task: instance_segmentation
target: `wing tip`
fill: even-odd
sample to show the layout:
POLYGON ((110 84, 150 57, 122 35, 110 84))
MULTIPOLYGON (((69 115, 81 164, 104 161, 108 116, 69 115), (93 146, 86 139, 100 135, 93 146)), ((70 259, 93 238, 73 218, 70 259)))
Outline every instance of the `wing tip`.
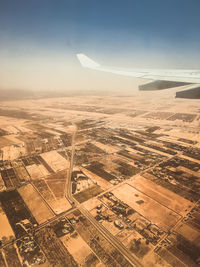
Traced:
POLYGON ((96 62, 84 54, 82 53, 77 53, 76 55, 79 61, 83 67, 90 68, 96 68, 100 67, 100 64, 96 62))

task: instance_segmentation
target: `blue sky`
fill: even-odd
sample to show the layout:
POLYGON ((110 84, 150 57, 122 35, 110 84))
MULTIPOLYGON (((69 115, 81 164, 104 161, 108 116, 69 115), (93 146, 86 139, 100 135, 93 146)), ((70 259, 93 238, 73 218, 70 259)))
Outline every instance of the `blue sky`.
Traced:
MULTIPOLYGON (((39 75, 36 71, 34 76, 41 76, 35 86, 39 88, 48 87, 48 83, 43 82, 39 85, 42 74, 46 77, 53 72, 56 86, 56 76, 61 73, 64 78, 65 67, 68 72, 76 72, 83 76, 90 73, 83 73, 73 55, 77 52, 83 52, 103 63, 120 66, 137 67, 200 68, 200 18, 199 14, 200 8, 200 0, 194 0, 82 0, 0 0, 0 54, 1 58, 0 69, 3 74, 3 87, 12 86, 8 80, 10 76, 14 78, 12 87, 19 87, 21 82, 24 87, 28 87, 34 71, 39 69, 39 75), (27 78, 23 85, 23 76, 27 78)), ((79 85, 71 80, 71 84, 78 89, 79 85)), ((67 87, 67 77, 62 85, 67 87)), ((96 80, 98 75, 93 75, 96 80)), ((60 75, 57 80, 61 79, 60 75)))

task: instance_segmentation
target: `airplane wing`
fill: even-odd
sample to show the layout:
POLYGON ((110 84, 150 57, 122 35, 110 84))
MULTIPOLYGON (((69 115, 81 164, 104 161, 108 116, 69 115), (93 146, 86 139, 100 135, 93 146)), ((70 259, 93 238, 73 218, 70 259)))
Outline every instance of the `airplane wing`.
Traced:
POLYGON ((153 82, 147 83, 139 86, 139 89, 144 91, 149 90, 159 90, 174 87, 192 84, 196 84, 189 89, 195 89, 195 93, 197 90, 200 99, 200 70, 192 70, 170 69, 128 69, 112 67, 107 66, 103 66, 93 60, 85 55, 81 53, 76 55, 77 57, 83 67, 99 71, 107 72, 120 75, 139 78, 153 80, 153 82))
POLYGON ((108 72, 125 76, 129 76, 133 77, 146 79, 153 80, 172 81, 176 82, 191 83, 200 83, 200 70, 179 70, 175 69, 169 70, 165 70, 137 69, 125 69, 113 67, 102 66, 85 55, 83 54, 77 54, 77 56, 80 62, 83 67, 99 71, 108 72))

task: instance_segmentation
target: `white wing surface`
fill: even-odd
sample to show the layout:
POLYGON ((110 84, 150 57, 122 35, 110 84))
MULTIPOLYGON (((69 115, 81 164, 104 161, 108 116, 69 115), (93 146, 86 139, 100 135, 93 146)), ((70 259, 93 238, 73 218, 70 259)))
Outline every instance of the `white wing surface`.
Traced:
POLYGON ((83 67, 99 71, 107 72, 121 75, 152 80, 166 81, 188 83, 200 84, 200 70, 190 70, 170 69, 166 70, 162 69, 158 70, 154 69, 125 69, 113 67, 102 66, 85 55, 81 53, 80 54, 76 54, 80 62, 83 67))

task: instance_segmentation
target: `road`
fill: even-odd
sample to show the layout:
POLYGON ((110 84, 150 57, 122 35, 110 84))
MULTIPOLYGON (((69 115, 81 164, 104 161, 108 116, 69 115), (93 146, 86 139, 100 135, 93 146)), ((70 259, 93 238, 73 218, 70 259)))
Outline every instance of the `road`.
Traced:
POLYGON ((90 222, 102 235, 106 240, 111 243, 113 247, 114 247, 123 254, 124 257, 134 266, 143 266, 126 248, 122 243, 118 241, 118 239, 114 236, 102 225, 94 219, 94 218, 87 209, 86 209, 81 205, 79 203, 73 196, 72 193, 72 186, 71 179, 72 177, 74 159, 75 149, 75 139, 77 131, 76 127, 72 137, 72 147, 70 165, 67 179, 66 180, 65 195, 68 200, 69 200, 73 207, 74 208, 76 207, 90 222))
POLYGON ((75 125, 74 127, 74 131, 72 135, 72 141, 71 148, 72 146, 71 155, 70 164, 68 173, 68 177, 66 178, 65 191, 64 195, 65 195, 69 202, 73 205, 75 204, 74 197, 73 199, 72 192, 72 184, 71 179, 72 181, 72 175, 74 163, 75 146, 75 140, 77 131, 77 127, 75 125))

